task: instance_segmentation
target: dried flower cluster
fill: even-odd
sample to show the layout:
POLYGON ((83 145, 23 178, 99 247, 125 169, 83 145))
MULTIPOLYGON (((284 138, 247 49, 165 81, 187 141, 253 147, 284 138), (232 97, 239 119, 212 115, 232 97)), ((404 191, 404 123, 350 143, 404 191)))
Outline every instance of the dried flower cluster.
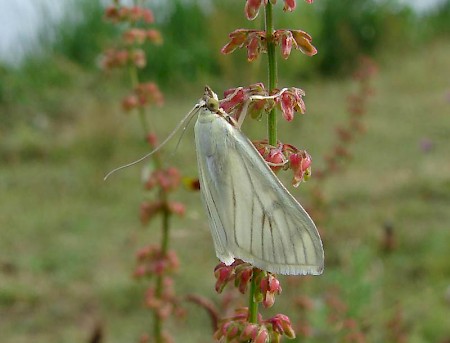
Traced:
POLYGON ((259 315, 258 323, 252 323, 248 322, 248 317, 249 313, 247 308, 240 308, 236 310, 234 315, 221 321, 218 329, 214 335, 214 338, 218 340, 224 339, 228 342, 233 343, 243 342, 264 343, 271 342, 275 343, 280 342, 283 336, 290 339, 295 338, 295 333, 293 329, 289 318, 282 314, 278 314, 264 321, 259 315))
POLYGON ((336 127, 337 140, 333 147, 333 151, 325 156, 326 165, 323 169, 316 172, 316 176, 321 179, 327 177, 340 170, 342 163, 352 157, 349 148, 351 144, 355 139, 357 135, 365 132, 365 127, 361 119, 367 111, 368 100, 374 93, 370 83, 377 72, 377 68, 374 62, 367 57, 360 58, 360 64, 353 77, 357 84, 358 88, 357 92, 348 96, 347 101, 347 111, 349 115, 347 122, 343 125, 336 127))
MULTIPOLYGON (((230 41, 221 49, 222 53, 227 54, 231 53, 237 49, 245 47, 247 50, 247 57, 249 62, 256 60, 259 55, 267 52, 267 43, 268 39, 265 31, 246 29, 238 29, 229 34, 230 41)), ((291 52, 292 48, 299 50, 306 55, 311 56, 315 55, 317 53, 317 49, 312 44, 312 39, 309 34, 301 30, 289 30, 281 29, 274 32, 271 37, 272 42, 281 47, 281 52, 284 59, 288 58, 291 52)))
POLYGON ((270 92, 266 89, 263 83, 258 83, 245 87, 240 87, 228 89, 224 93, 224 98, 220 102, 220 106, 224 111, 238 121, 244 109, 252 118, 259 119, 264 114, 270 111, 274 108, 281 110, 284 119, 288 121, 293 121, 295 111, 304 115, 306 108, 303 100, 304 92, 302 89, 294 87, 283 89, 284 90, 275 89, 270 92))
MULTIPOLYGON (((148 199, 142 202, 140 209, 140 217, 142 224, 147 225, 158 216, 161 220, 162 241, 160 245, 150 245, 143 248, 137 253, 137 264, 133 274, 136 279, 148 281, 148 286, 145 295, 145 304, 153 312, 153 331, 151 335, 145 333, 141 337, 140 342, 174 342, 168 332, 163 329, 163 322, 171 315, 180 316, 184 314, 179 298, 175 295, 173 275, 178 271, 179 263, 176 253, 168 248, 169 236, 169 220, 172 215, 185 215, 185 204, 168 200, 169 193, 179 189, 181 182, 181 173, 173 167, 164 167, 158 152, 152 156, 154 168, 144 176, 144 187, 151 195, 148 199)), ((146 111, 150 105, 162 105, 164 101, 163 95, 156 84, 152 82, 140 82, 138 71, 147 66, 147 59, 144 50, 144 44, 162 44, 161 34, 156 30, 147 26, 154 23, 154 15, 152 11, 140 6, 128 6, 121 4, 120 0, 114 0, 113 4, 105 9, 105 18, 114 24, 119 24, 122 31, 120 41, 117 47, 108 49, 103 56, 102 65, 105 70, 120 69, 126 68, 130 76, 132 91, 122 99, 122 109, 128 112, 135 111, 140 117, 144 132, 145 141, 153 148, 157 145, 157 139, 155 135, 147 131, 149 126, 147 122, 146 111)))
POLYGON ((269 145, 267 140, 260 141, 254 141, 253 143, 259 152, 268 163, 271 168, 274 172, 278 172, 281 169, 285 170, 290 169, 293 173, 292 185, 297 188, 301 182, 309 180, 311 173, 311 157, 306 150, 300 150, 289 144, 284 144, 280 143, 276 146, 269 145))
MULTIPOLYGON (((289 338, 294 338, 295 334, 290 321, 288 317, 282 314, 278 314, 264 321, 262 316, 258 314, 258 323, 249 322, 249 315, 248 308, 240 308, 235 310, 235 314, 220 321, 214 337, 218 340, 224 338, 228 342, 279 342, 282 336, 289 338)), ((258 269, 247 263, 237 259, 232 265, 228 266, 222 263, 216 266, 215 270, 216 284, 216 292, 221 293, 228 284, 233 284, 243 295, 248 291, 250 283, 253 278, 256 285, 253 295, 255 302, 262 303, 265 308, 271 308, 275 301, 275 295, 279 295, 282 291, 281 285, 276 277, 272 274, 258 269)))
MULTIPOLYGON (((115 24, 119 23, 126 26, 123 31, 120 43, 117 47, 106 50, 102 57, 101 62, 102 68, 108 71, 114 69, 119 69, 132 66, 139 69, 145 68, 147 64, 146 55, 142 46, 147 43, 157 44, 161 44, 163 40, 159 31, 145 26, 154 23, 154 15, 151 10, 138 6, 133 6, 129 7, 121 4, 120 1, 115 1, 115 4, 107 7, 105 11, 105 18, 115 24), (137 27, 138 23, 141 26, 137 27)), ((122 100, 122 106, 125 111, 130 111, 136 109, 144 108, 150 105, 162 105, 164 98, 157 85, 151 81, 134 85, 133 91, 122 100)))
POLYGON ((125 97, 122 102, 122 108, 128 112, 135 109, 139 108, 143 108, 151 104, 154 104, 160 106, 163 104, 164 100, 163 96, 156 84, 152 82, 148 82, 146 83, 142 83, 136 86, 132 93, 125 97))

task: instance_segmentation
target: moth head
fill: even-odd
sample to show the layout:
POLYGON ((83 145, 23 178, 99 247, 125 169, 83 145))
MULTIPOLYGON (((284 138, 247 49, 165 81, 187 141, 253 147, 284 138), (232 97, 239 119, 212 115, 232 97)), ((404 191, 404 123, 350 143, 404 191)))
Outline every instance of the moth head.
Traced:
POLYGON ((213 92, 211 88, 209 86, 205 86, 205 90, 204 94, 203 99, 205 102, 205 106, 212 112, 217 112, 219 109, 219 102, 217 94, 213 92))

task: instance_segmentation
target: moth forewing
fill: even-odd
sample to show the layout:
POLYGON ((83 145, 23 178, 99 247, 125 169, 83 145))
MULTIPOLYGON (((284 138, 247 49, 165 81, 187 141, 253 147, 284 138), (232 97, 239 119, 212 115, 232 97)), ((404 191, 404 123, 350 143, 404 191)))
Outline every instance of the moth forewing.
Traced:
POLYGON ((195 128, 195 134, 200 182, 203 202, 206 210, 218 258, 227 265, 231 264, 235 258, 241 259, 257 267, 274 273, 289 274, 321 274, 323 269, 324 255, 321 240, 314 223, 306 212, 281 183, 246 136, 233 125, 229 117, 222 111, 206 106, 207 100, 205 106, 201 107, 195 128))

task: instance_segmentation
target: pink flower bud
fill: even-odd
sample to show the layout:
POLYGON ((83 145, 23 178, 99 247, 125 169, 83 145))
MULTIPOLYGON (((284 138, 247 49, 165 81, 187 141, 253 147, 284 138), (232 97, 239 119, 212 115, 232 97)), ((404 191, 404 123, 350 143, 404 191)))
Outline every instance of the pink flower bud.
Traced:
POLYGON ((113 5, 114 6, 108 6, 105 10, 105 18, 114 22, 117 22, 119 19, 119 11, 117 7, 113 5))
POLYGON ((139 49, 134 49, 136 50, 131 51, 130 58, 131 62, 136 65, 136 67, 140 68, 144 68, 146 64, 146 58, 145 53, 143 50, 139 49))
POLYGON ((264 293, 263 305, 265 308, 269 308, 273 306, 275 302, 275 294, 270 292, 265 292, 267 293, 264 293))
POLYGON ((161 301, 155 297, 155 291, 153 287, 149 287, 146 292, 145 298, 145 302, 147 306, 147 307, 155 309, 159 307, 161 305, 161 301))
POLYGON ((225 45, 222 49, 221 52, 224 54, 228 54, 232 52, 237 48, 239 48, 243 46, 247 39, 249 32, 252 32, 252 30, 242 29, 237 29, 229 34, 230 40, 230 42, 225 45))
POLYGON ((256 18, 259 12, 260 7, 262 3, 262 0, 247 0, 245 7, 245 13, 248 20, 252 20, 256 18))
POLYGON ((141 16, 142 20, 148 24, 153 23, 154 21, 154 17, 153 12, 149 9, 145 8, 141 8, 141 16))
POLYGON ((254 339, 254 343, 268 343, 269 341, 269 335, 268 330, 262 327, 254 339))
POLYGON ((241 87, 237 88, 230 89, 224 92, 224 94, 225 98, 220 102, 220 107, 227 113, 231 113, 232 109, 242 104, 245 100, 245 96, 244 89, 241 87))
POLYGON ((138 278, 143 277, 146 273, 146 267, 144 265, 140 265, 138 266, 137 266, 133 273, 133 277, 138 278))
POLYGON ((281 43, 282 55, 284 59, 287 59, 289 57, 293 44, 294 40, 293 39, 292 34, 285 34, 287 35, 283 35, 281 39, 281 43))
POLYGON ((271 324, 274 331, 280 334, 280 335, 284 335, 291 339, 295 337, 295 333, 292 327, 290 320, 286 315, 282 314, 278 314, 273 317, 267 320, 266 322, 271 324))
POLYGON ((124 41, 128 44, 142 44, 145 42, 146 36, 146 31, 141 29, 136 28, 132 28, 124 32, 123 37, 124 41))
MULTIPOLYGON (((257 83, 244 88, 244 87, 233 88, 228 90, 223 93, 225 98, 220 101, 220 107, 231 116, 236 120, 238 120, 245 104, 249 97, 255 95, 259 95, 266 96, 267 92, 264 87, 263 83, 257 83)), ((270 109, 267 105, 271 100, 262 100, 260 101, 252 101, 248 108, 248 112, 252 118, 259 118, 262 112, 266 111, 270 109)))
POLYGON ((302 114, 306 111, 305 105, 302 97, 305 95, 304 91, 298 88, 293 87, 286 90, 281 94, 275 100, 279 108, 281 109, 283 117, 288 121, 293 120, 294 112, 298 112, 302 114))
POLYGON ((127 112, 130 111, 139 106, 139 101, 137 96, 135 95, 129 95, 122 100, 122 106, 123 110, 127 112))
POLYGON ((294 117, 294 106, 295 108, 294 98, 291 93, 285 92, 280 96, 280 103, 283 116, 287 121, 292 121, 294 117))
POLYGON ((260 41, 259 37, 255 35, 256 36, 252 36, 247 46, 248 52, 247 57, 249 62, 254 61, 258 56, 260 52, 260 41))
POLYGON ((130 8, 127 8, 126 15, 126 20, 128 20, 132 22, 136 22, 140 20, 142 20, 147 23, 153 23, 154 21, 154 17, 152 11, 148 9, 138 6, 134 6, 130 8))
POLYGON ((140 103, 142 106, 148 103, 159 105, 162 105, 163 101, 164 101, 163 96, 158 87, 155 83, 151 82, 146 82, 148 83, 142 83, 137 86, 134 91, 137 96, 138 96, 140 103))
POLYGON ((262 278, 260 284, 260 289, 263 296, 263 305, 267 308, 272 307, 275 301, 275 294, 280 294, 282 289, 278 280, 272 274, 268 273, 266 277, 262 278))
POLYGON ((185 205, 179 202, 170 202, 169 205, 169 210, 173 213, 179 216, 184 216, 186 210, 185 205))
POLYGON ((296 45, 295 45, 297 49, 298 49, 303 53, 308 56, 312 56, 316 54, 317 54, 317 49, 311 44, 312 40, 311 36, 307 33, 305 31, 299 30, 290 30, 295 41, 296 45))
POLYGON ((156 247, 148 245, 150 246, 146 246, 138 250, 136 254, 136 259, 139 261, 143 260, 153 253, 156 247))
POLYGON ((276 277, 271 274, 268 274, 267 278, 268 280, 268 291, 272 293, 280 294, 282 290, 281 287, 280 283, 276 277))
POLYGON ((153 263, 152 270, 156 275, 161 275, 165 272, 166 268, 166 261, 162 260, 158 260, 153 263))
POLYGON ((253 270, 250 268, 248 268, 246 269, 240 273, 239 273, 237 281, 239 286, 239 291, 243 294, 245 294, 246 291, 249 283, 253 274, 253 270))
POLYGON ((171 250, 167 252, 167 259, 172 270, 176 270, 178 269, 180 264, 179 261, 178 257, 175 251, 171 250))
POLYGON ((147 334, 142 334, 139 340, 139 343, 148 343, 150 340, 150 336, 147 334))
POLYGON ((294 171, 293 184, 294 187, 298 187, 299 184, 306 179, 311 175, 311 156, 305 151, 300 151, 302 152, 292 154, 289 156, 290 164, 290 168, 294 171))
POLYGON ((135 22, 139 20, 140 20, 141 16, 142 8, 137 6, 132 6, 134 7, 129 8, 127 12, 128 16, 128 20, 135 22))
POLYGON ((305 92, 302 89, 293 87, 291 89, 293 92, 295 99, 296 103, 294 109, 295 111, 300 113, 303 114, 306 112, 306 108, 305 104, 303 100, 303 96, 305 96, 305 92))
POLYGON ((166 320, 171 314, 173 309, 173 305, 171 303, 165 302, 161 304, 161 305, 157 311, 158 317, 163 320, 166 320))
POLYGON ((155 148, 158 144, 158 139, 156 135, 157 134, 151 133, 150 132, 147 136, 147 141, 149 144, 151 148, 155 148))
POLYGON ((153 29, 150 29, 146 31, 146 33, 147 39, 151 42, 158 45, 161 44, 162 44, 163 40, 161 33, 157 30, 153 29))
POLYGON ((240 337, 241 341, 253 340, 257 338, 256 337, 259 331, 261 326, 253 323, 245 323, 244 329, 243 329, 240 337))
POLYGON ((129 20, 130 10, 128 7, 122 7, 118 9, 119 13, 119 20, 121 21, 125 21, 129 20))
POLYGON ((251 61, 255 60, 261 52, 266 52, 267 50, 264 31, 241 29, 239 29, 232 32, 229 36, 232 40, 221 49, 222 53, 227 54, 233 52, 237 48, 241 48, 245 45, 248 51, 247 52, 248 60, 251 61))
POLYGON ((215 289, 217 293, 221 293, 226 285, 230 280, 233 274, 233 268, 222 263, 220 263, 215 269, 214 273, 217 280, 216 282, 215 289))
POLYGON ((125 66, 128 61, 129 57, 129 54, 127 50, 120 50, 108 49, 104 54, 101 63, 102 68, 106 69, 110 69, 125 66))
POLYGON ((276 148, 272 148, 266 158, 264 159, 268 162, 275 165, 270 165, 270 168, 275 172, 279 171, 283 167, 286 162, 286 159, 283 153, 279 147, 276 148))
POLYGON ((296 1, 294 0, 284 0, 285 2, 283 10, 285 11, 289 11, 292 12, 296 7, 296 1))

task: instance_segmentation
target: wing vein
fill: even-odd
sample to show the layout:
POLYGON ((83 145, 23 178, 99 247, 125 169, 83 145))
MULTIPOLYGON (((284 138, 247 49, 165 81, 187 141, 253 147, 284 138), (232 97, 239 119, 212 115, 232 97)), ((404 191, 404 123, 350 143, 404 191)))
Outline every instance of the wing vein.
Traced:
MULTIPOLYGON (((216 211, 218 217, 221 223, 222 228, 223 226, 223 220, 220 216, 217 205, 214 199, 215 198, 211 196, 210 198, 213 204, 216 211)), ((228 244, 228 236, 226 230, 223 230, 223 231, 225 235, 225 243, 228 244)))
POLYGON ((270 231, 271 236, 272 248, 273 261, 277 261, 275 253, 275 243, 273 233, 273 229, 272 222, 270 216, 268 216, 268 220, 270 231))
POLYGON ((266 217, 266 215, 263 211, 262 219, 261 228, 262 226, 261 235, 261 244, 262 258, 265 259, 264 241, 264 229, 266 217))
POLYGON ((288 229, 290 239, 292 247, 292 249, 294 252, 295 259, 297 264, 299 264, 300 263, 298 257, 297 252, 295 247, 295 243, 292 235, 292 231, 290 226, 287 220, 287 216, 284 210, 283 209, 283 214, 284 214, 283 218, 285 219, 286 226, 288 229))
POLYGON ((230 177, 232 193, 233 211, 233 228, 234 240, 238 248, 239 247, 240 247, 237 236, 236 223, 237 225, 237 208, 236 191, 233 178, 232 173, 230 173, 230 177))

